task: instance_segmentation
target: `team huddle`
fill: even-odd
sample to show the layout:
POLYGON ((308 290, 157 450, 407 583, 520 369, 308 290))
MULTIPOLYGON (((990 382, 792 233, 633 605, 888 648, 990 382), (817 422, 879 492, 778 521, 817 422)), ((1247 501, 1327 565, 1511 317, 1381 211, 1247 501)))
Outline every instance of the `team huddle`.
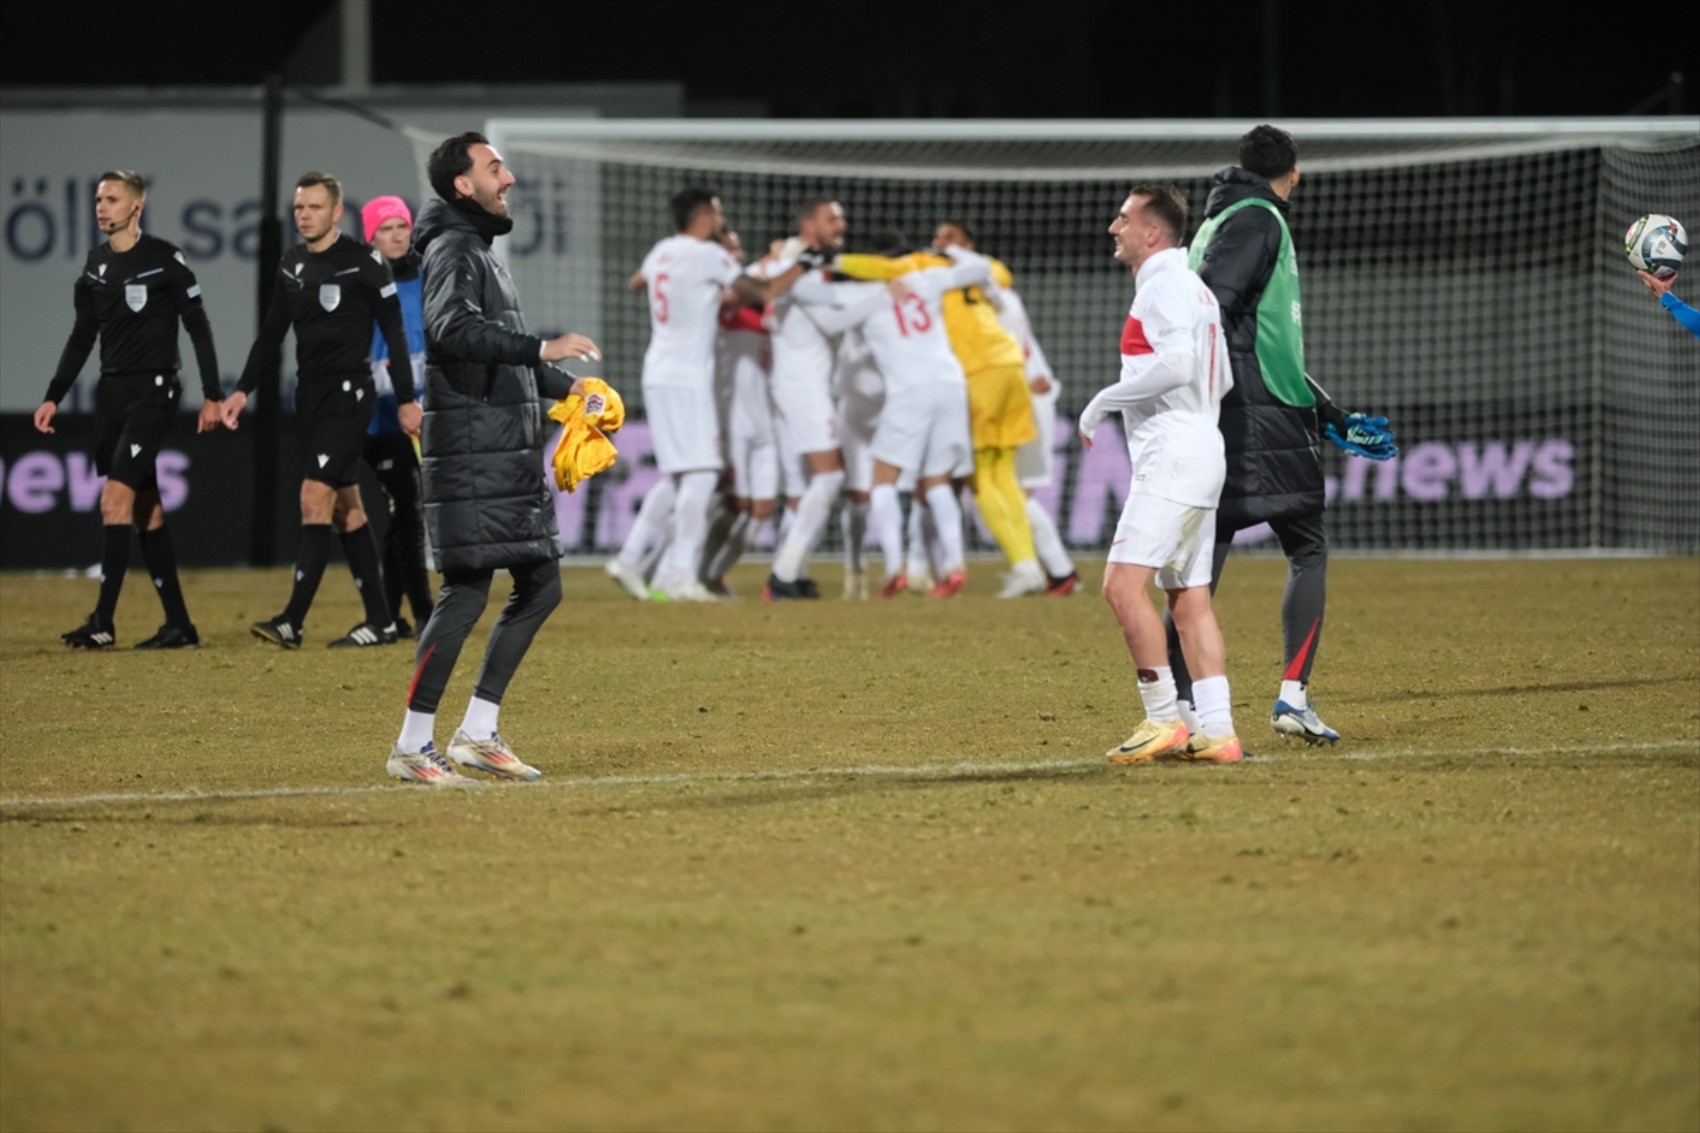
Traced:
MULTIPOLYGON (((442 142, 426 166, 435 195, 415 221, 398 197, 378 197, 361 210, 367 244, 340 234, 342 186, 324 173, 299 179, 293 209, 303 242, 284 254, 269 307, 236 391, 225 399, 199 288, 179 251, 139 230, 146 185, 122 170, 101 177, 96 218, 108 241, 91 253, 76 287, 77 323, 35 423, 45 433, 98 334, 102 547, 100 601, 85 625, 63 636, 74 649, 109 649, 134 526, 167 621, 141 648, 192 648, 199 640, 183 600, 152 463, 179 401, 177 331, 189 329, 204 386, 198 431, 238 427, 245 404, 293 328, 299 373, 296 413, 306 441, 300 496, 302 539, 288 605, 252 632, 270 644, 297 650, 336 534, 365 605, 365 619, 331 646, 375 647, 419 637, 402 730, 385 766, 399 780, 461 787, 471 769, 502 779, 538 779, 498 732, 500 702, 536 632, 561 599, 559 540, 543 457, 547 423, 542 404, 585 391, 561 363, 599 363, 602 351, 585 335, 532 336, 491 244, 514 227, 504 199, 515 178, 485 137, 471 132, 442 142), (511 573, 515 589, 493 628, 466 713, 443 754, 435 748, 435 712, 498 568, 511 573), (381 557, 355 481, 363 458, 379 475, 394 516, 381 557), (433 600, 423 562, 427 533, 443 583, 433 600), (400 617, 405 593, 418 626, 400 617)), ((634 599, 708 602, 730 596, 726 575, 770 520, 779 527, 764 599, 819 599, 808 564, 842 495, 846 599, 872 596, 863 544, 880 551, 879 596, 956 597, 966 584, 963 496, 968 492, 1010 566, 999 596, 1069 595, 1081 582, 1051 518, 1027 492, 1050 480, 1058 387, 1006 265, 979 252, 970 223, 946 218, 923 250, 886 231, 847 247, 848 219, 839 201, 820 195, 799 204, 796 233, 750 263, 714 191, 688 187, 671 200, 675 234, 658 242, 628 282, 648 300, 651 334, 641 385, 660 477, 607 572, 634 599)), ((1135 184, 1109 224, 1116 259, 1132 273, 1134 297, 1119 337, 1120 375, 1086 404, 1077 436, 1089 448, 1109 414, 1120 412, 1133 475, 1102 584, 1134 663, 1146 719, 1108 758, 1231 763, 1245 755, 1230 712, 1224 639, 1210 604, 1236 530, 1268 522, 1293 568, 1282 608, 1286 663, 1270 721, 1278 733, 1329 744, 1340 737, 1319 718, 1307 690, 1321 632, 1326 571, 1320 441, 1378 461, 1397 454, 1385 419, 1341 412, 1304 371, 1297 263, 1284 216, 1299 176, 1292 138, 1266 125, 1242 138, 1239 163, 1218 173, 1190 249, 1186 198, 1170 184, 1135 184), (1164 614, 1147 597, 1152 582, 1168 595, 1164 614)))
POLYGON ((710 601, 729 596, 725 576, 770 517, 779 516, 778 548, 762 595, 770 600, 819 598, 807 566, 842 493, 847 598, 870 597, 862 550, 871 533, 885 560, 884 598, 909 590, 948 599, 966 583, 960 493, 971 483, 981 515, 1011 563, 1002 596, 1071 593, 1080 580, 1048 514, 1023 491, 1049 483, 1056 386, 1004 266, 972 251, 972 232, 964 221, 941 222, 930 249, 910 254, 901 236, 882 232, 861 255, 843 253, 848 218, 838 200, 811 196, 797 210, 798 232, 750 264, 712 189, 687 188, 671 200, 677 233, 656 244, 629 282, 649 299, 651 339, 643 361, 643 394, 662 478, 648 495, 608 574, 635 599, 710 601), (913 494, 906 558, 899 489, 913 494))

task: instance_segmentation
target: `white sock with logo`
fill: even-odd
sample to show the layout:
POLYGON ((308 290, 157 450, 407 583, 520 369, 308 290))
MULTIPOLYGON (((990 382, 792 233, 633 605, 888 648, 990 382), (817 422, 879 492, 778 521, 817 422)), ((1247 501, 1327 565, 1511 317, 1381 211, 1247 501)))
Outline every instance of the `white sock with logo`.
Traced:
POLYGON ((459 729, 474 740, 487 740, 496 734, 498 724, 499 704, 475 696, 470 699, 466 714, 459 729))
POLYGON ((1138 669, 1138 687, 1148 720, 1158 723, 1168 723, 1178 720, 1176 687, 1171 667, 1164 666, 1156 669, 1138 669))
POLYGON ((409 710, 405 714, 403 727, 397 742, 398 749, 406 753, 419 753, 434 740, 434 713, 421 713, 409 710))
POLYGON ((1290 706, 1302 711, 1308 707, 1308 694, 1307 687, 1304 682, 1291 680, 1282 680, 1280 688, 1279 699, 1290 706))

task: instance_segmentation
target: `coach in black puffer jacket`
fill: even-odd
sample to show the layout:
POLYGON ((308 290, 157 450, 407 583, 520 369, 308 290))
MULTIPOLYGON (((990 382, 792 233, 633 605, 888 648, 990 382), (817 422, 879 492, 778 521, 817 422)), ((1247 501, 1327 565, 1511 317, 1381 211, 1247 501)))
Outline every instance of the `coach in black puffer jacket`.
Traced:
POLYGON ((404 726, 386 769, 392 777, 436 785, 463 785, 457 765, 512 779, 537 779, 542 773, 520 761, 496 730, 503 694, 536 633, 562 598, 556 522, 542 462, 546 419, 539 397, 558 399, 573 391, 573 379, 547 362, 574 356, 600 357, 593 342, 576 334, 546 341, 527 332, 510 279, 492 252, 493 239, 513 229, 504 198, 515 179, 483 135, 469 132, 443 141, 426 164, 437 197, 420 210, 414 241, 421 253, 428 399, 423 429, 422 493, 428 530, 444 578, 440 598, 421 636, 404 726), (493 629, 466 714, 442 758, 434 746, 434 716, 462 647, 486 607, 493 572, 507 568, 515 586, 493 629))
POLYGON ((1269 178, 1232 166, 1217 173, 1210 188, 1200 235, 1210 242, 1198 251, 1200 275, 1219 299, 1235 382, 1222 401, 1220 415, 1228 471, 1218 511, 1219 525, 1234 530, 1286 517, 1315 515, 1325 508, 1321 454, 1322 422, 1333 416, 1343 434, 1345 417, 1305 375, 1297 317, 1280 318, 1299 307, 1297 270, 1284 220, 1290 203, 1272 189, 1269 178), (1271 323, 1287 333, 1287 341, 1269 342, 1271 323))
POLYGON ((539 397, 565 398, 573 378, 539 361, 543 340, 528 333, 510 278, 493 253, 490 241, 512 229, 512 219, 487 213, 469 198, 452 203, 437 199, 423 206, 414 237, 423 257, 428 396, 423 433, 423 493, 429 535, 441 570, 494 569, 557 558, 557 523, 542 471, 547 419, 539 397))
MULTIPOLYGON (((1259 126, 1241 138, 1238 165, 1221 170, 1213 180, 1203 221, 1191 245, 1190 264, 1218 299, 1235 382, 1221 402, 1219 422, 1226 456, 1226 476, 1218 508, 1211 588, 1214 593, 1237 531, 1267 521, 1289 561, 1290 573, 1282 605, 1284 667, 1270 721, 1277 732, 1316 743, 1337 741, 1340 735, 1321 721, 1309 701, 1308 684, 1321 637, 1326 600, 1327 544, 1323 520, 1325 493, 1320 449, 1324 427, 1332 422, 1340 435, 1347 433, 1347 418, 1305 373, 1297 257, 1286 221, 1290 197, 1300 178, 1292 137, 1271 126, 1259 126)), ((1192 684, 1172 619, 1168 619, 1169 654, 1179 700, 1191 711, 1192 684)))

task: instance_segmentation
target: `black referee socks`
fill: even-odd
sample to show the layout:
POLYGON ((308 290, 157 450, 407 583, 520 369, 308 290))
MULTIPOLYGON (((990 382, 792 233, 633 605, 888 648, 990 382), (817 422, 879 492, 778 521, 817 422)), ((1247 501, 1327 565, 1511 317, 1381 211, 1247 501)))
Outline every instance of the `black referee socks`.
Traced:
POLYGON ((390 609, 383 586, 379 550, 369 522, 356 530, 340 533, 344 554, 362 597, 365 609, 365 622, 381 628, 392 622, 390 609))
POLYGON ((284 620, 297 627, 302 627, 323 575, 328 558, 333 530, 331 524, 305 524, 302 528, 302 538, 296 566, 295 579, 290 601, 283 614, 284 620))
POLYGON ((127 570, 130 553, 132 524, 126 523, 121 525, 104 525, 100 563, 101 577, 95 620, 102 627, 112 627, 117 602, 127 570))
POLYGON ((162 526, 156 529, 138 531, 144 560, 163 607, 166 624, 187 630, 191 625, 178 576, 173 542, 168 527, 162 526))

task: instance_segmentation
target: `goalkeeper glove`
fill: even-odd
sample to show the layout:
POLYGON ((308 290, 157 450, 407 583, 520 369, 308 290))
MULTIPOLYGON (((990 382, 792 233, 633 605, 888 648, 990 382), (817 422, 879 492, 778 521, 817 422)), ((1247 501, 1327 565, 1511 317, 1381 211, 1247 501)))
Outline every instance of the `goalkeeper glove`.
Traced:
POLYGON ((1329 421, 1325 427, 1325 435, 1338 447, 1350 454, 1377 461, 1385 461, 1398 455, 1399 450, 1395 442, 1397 434, 1387 428, 1388 420, 1384 417, 1371 417, 1361 413, 1353 413, 1345 416, 1346 429, 1343 435, 1334 421, 1329 421))

